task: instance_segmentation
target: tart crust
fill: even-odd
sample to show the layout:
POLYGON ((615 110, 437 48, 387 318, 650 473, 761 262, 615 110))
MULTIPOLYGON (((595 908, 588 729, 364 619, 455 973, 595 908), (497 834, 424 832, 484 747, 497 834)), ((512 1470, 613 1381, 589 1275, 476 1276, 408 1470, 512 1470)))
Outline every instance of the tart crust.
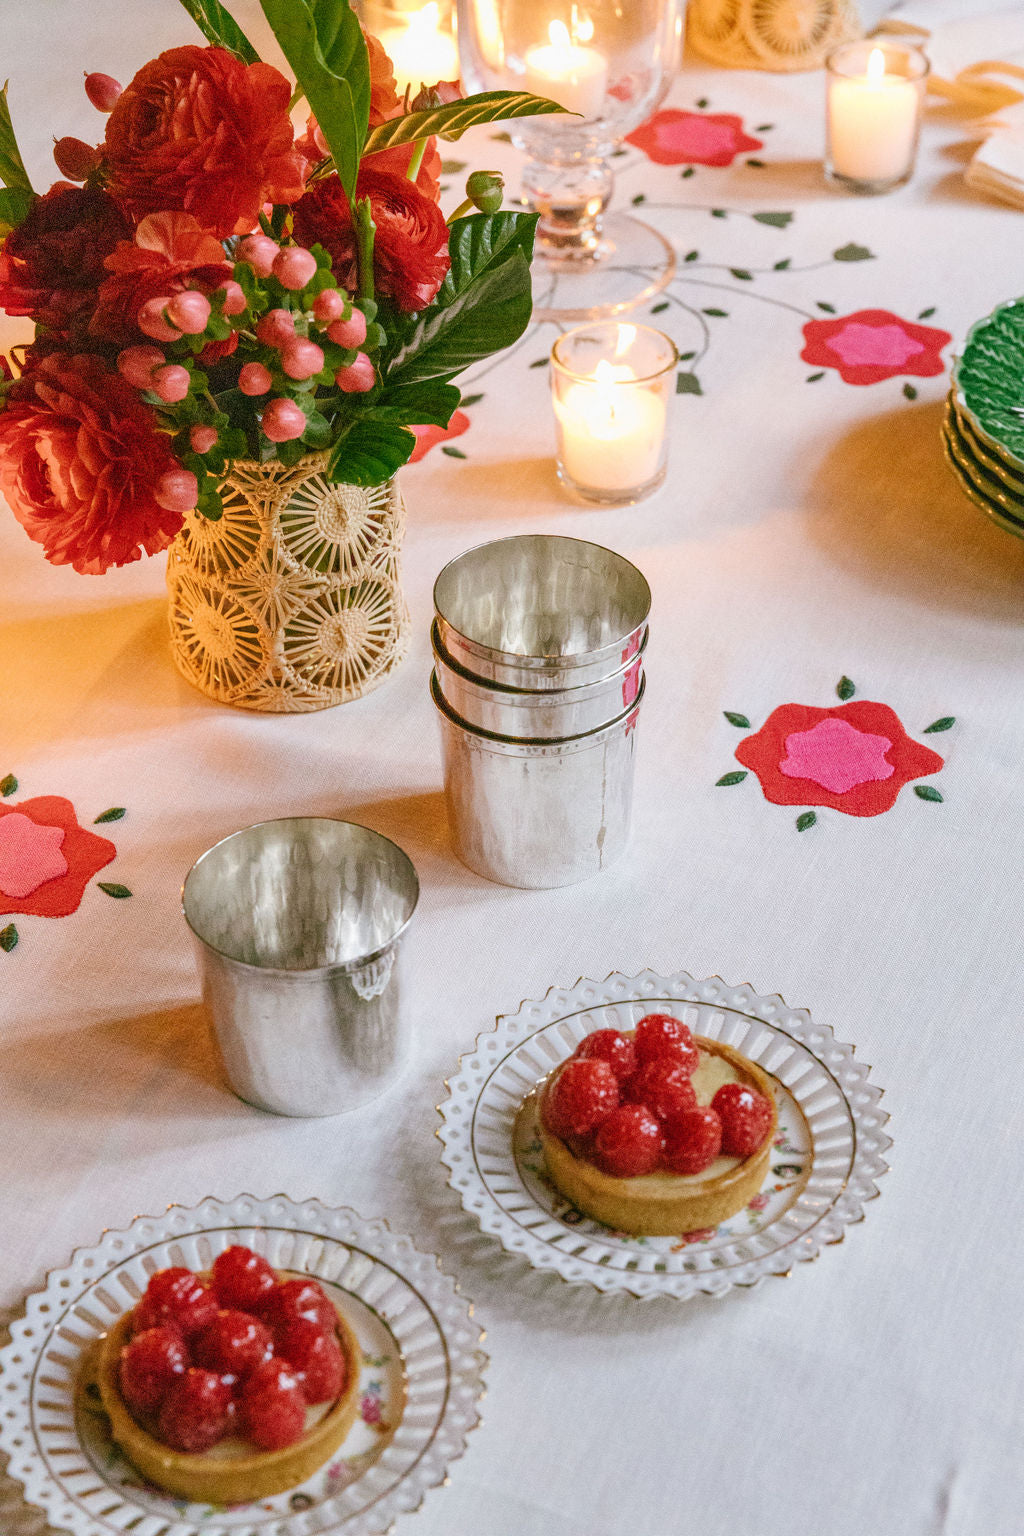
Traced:
MULTIPOLYGON (((547 1131, 540 1116, 539 1134, 549 1175, 561 1194, 583 1212, 613 1229, 639 1236, 669 1236, 714 1227, 744 1207, 761 1189, 770 1161, 778 1116, 771 1078, 759 1066, 725 1043, 696 1035, 693 1042, 704 1055, 722 1057, 740 1081, 759 1091, 772 1105, 772 1119, 761 1149, 718 1174, 682 1176, 662 1169, 638 1178, 622 1178, 609 1175, 587 1160, 576 1156, 562 1140, 547 1131)), ((539 1109, 558 1068, 544 1082, 539 1091, 539 1109)))
POLYGON ((164 1490, 192 1501, 229 1505, 266 1497, 292 1489, 312 1475, 342 1444, 356 1418, 360 1385, 361 1349, 347 1320, 335 1303, 337 1337, 346 1363, 346 1385, 342 1394, 294 1445, 271 1451, 256 1450, 227 1458, 207 1452, 180 1453, 154 1437, 133 1418, 120 1394, 118 1373, 120 1352, 130 1337, 130 1312, 124 1315, 101 1342, 95 1378, 111 1427, 112 1436, 126 1456, 143 1476, 164 1490))

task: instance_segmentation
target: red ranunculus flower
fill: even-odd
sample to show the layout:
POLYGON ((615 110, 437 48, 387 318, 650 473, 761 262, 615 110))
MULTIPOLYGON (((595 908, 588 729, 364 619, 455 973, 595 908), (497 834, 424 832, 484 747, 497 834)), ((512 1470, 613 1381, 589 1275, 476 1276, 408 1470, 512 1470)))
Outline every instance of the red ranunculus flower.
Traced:
POLYGON ((96 574, 166 548, 182 525, 182 513, 166 511, 155 502, 154 488, 165 471, 180 469, 167 436, 158 432, 155 414, 132 387, 95 355, 52 353, 16 384, 0 417, 0 488, 15 516, 53 564, 71 564, 79 573, 96 574))
POLYGON ((626 136, 627 141, 642 149, 651 161, 663 165, 696 164, 718 167, 730 166, 738 153, 760 149, 763 142, 746 134, 741 117, 731 114, 714 114, 684 111, 672 108, 656 112, 648 121, 626 136))
MULTIPOLYGON (((382 150, 365 157, 360 165, 367 170, 388 171, 406 178, 414 154, 421 146, 411 143, 382 150)), ((417 188, 435 203, 439 201, 440 193, 441 157, 437 150, 436 137, 428 138, 419 170, 415 179, 417 188)), ((296 141, 297 147, 312 166, 319 164, 330 153, 316 118, 311 115, 307 120, 306 130, 301 138, 296 141)), ((403 115, 400 105, 384 120, 403 115)))
MULTIPOLYGON (((356 194, 369 197, 376 230, 374 249, 374 274, 377 294, 393 298, 399 310, 409 312, 419 310, 434 299, 449 269, 448 230, 439 208, 405 178, 389 172, 376 172, 363 166, 360 171, 356 194)), ((352 292, 356 286, 356 249, 347 198, 336 174, 315 181, 294 209, 294 234, 297 241, 307 247, 318 241, 331 254, 334 276, 352 292)))
POLYGON ((869 701, 851 701, 830 709, 789 703, 775 709, 760 730, 742 741, 734 753, 739 762, 756 773, 766 799, 775 804, 829 807, 855 816, 874 816, 892 809, 901 788, 912 780, 938 772, 945 765, 942 756, 909 738, 896 713, 887 705, 869 701))
POLYGON ((230 280, 233 269, 219 240, 201 227, 192 215, 176 212, 147 215, 140 221, 133 241, 120 242, 106 260, 107 275, 100 288, 97 309, 89 329, 95 334, 124 345, 139 339, 136 317, 145 301, 194 288, 210 294, 230 280))
POLYGON ((13 804, 0 804, 0 914, 27 914, 50 917, 67 916, 78 909, 88 881, 117 855, 114 843, 79 826, 73 804, 61 796, 44 796, 13 804))
POLYGON ((369 126, 376 126, 392 117, 400 106, 400 101, 392 61, 380 41, 372 34, 364 31, 369 60, 371 90, 369 116, 369 126))
POLYGON ((845 383, 866 385, 900 375, 931 376, 942 374, 945 366, 940 354, 943 347, 953 339, 948 332, 904 320, 888 310, 861 310, 847 316, 808 321, 803 328, 805 345, 800 358, 816 366, 836 369, 845 383))
POLYGON ((265 202, 289 203, 301 196, 306 161, 296 150, 288 106, 292 89, 281 72, 264 62, 247 65, 223 48, 190 46, 165 51, 141 69, 123 91, 108 119, 105 146, 111 191, 130 205, 136 215, 174 209, 193 214, 201 224, 221 237, 252 230, 265 202))
POLYGON ((85 328, 94 309, 98 288, 105 274, 103 262, 119 241, 131 238, 131 228, 115 201, 104 191, 64 185, 55 187, 35 201, 24 221, 8 235, 0 252, 0 307, 12 315, 26 315, 47 329, 63 335, 85 328))

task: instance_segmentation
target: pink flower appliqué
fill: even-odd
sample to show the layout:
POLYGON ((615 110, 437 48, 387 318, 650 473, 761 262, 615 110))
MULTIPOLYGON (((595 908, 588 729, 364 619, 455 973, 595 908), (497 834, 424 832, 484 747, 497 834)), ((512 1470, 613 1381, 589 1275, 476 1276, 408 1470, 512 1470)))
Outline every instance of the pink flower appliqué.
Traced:
POLYGON ((11 897, 20 899, 30 894, 45 882, 67 874, 68 865, 60 850, 65 838, 64 828, 56 826, 40 826, 22 813, 15 812, 0 819, 0 891, 11 897))
POLYGON ((885 310, 863 310, 844 317, 808 321, 803 328, 805 346, 801 353, 802 360, 820 367, 836 369, 845 383, 865 385, 900 375, 927 377, 941 374, 946 366, 940 352, 952 339, 951 334, 937 328, 915 324, 885 310))
POLYGON ((408 463, 417 463, 432 449, 442 443, 462 435, 469 429, 470 419, 462 409, 456 409, 446 429, 435 425, 411 425, 408 429, 416 436, 417 442, 408 463))
POLYGON ((0 913, 5 915, 24 914, 54 917, 69 915, 79 909, 86 886, 96 873, 117 856, 114 844, 80 826, 72 803, 60 796, 41 796, 9 806, 0 805, 0 913))
POLYGON ((834 793, 841 794, 863 783, 888 779, 895 772, 893 764, 886 760, 885 753, 893 744, 888 737, 859 730, 845 720, 826 717, 809 730, 790 734, 785 740, 787 755, 779 764, 779 771, 789 777, 809 780, 834 793))
POLYGON ((626 136, 627 141, 642 149, 652 162, 663 165, 696 164, 718 167, 730 166, 738 153, 762 149, 762 141, 745 134, 742 118, 733 114, 710 114, 672 109, 657 111, 647 122, 626 136))

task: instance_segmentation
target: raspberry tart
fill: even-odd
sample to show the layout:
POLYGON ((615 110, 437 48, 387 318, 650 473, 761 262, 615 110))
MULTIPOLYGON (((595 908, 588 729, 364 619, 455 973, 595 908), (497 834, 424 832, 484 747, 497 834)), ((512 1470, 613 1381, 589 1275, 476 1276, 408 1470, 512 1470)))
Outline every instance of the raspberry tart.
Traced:
POLYGON ((347 1320, 314 1279, 274 1271, 262 1257, 243 1247, 231 1247, 219 1256, 208 1274, 177 1267, 155 1273, 135 1308, 123 1316, 101 1343, 95 1377, 114 1439, 139 1472, 156 1486, 188 1500, 228 1505, 265 1497, 295 1487, 315 1472, 342 1444, 357 1414, 361 1349, 347 1320))
POLYGON ((744 1207, 762 1189, 778 1119, 771 1078, 756 1064, 723 1042, 692 1034, 686 1024, 669 1015, 652 1014, 640 1020, 634 1032, 600 1030, 585 1037, 572 1057, 547 1078, 539 1090, 540 1136, 548 1173, 559 1192, 581 1211, 612 1228, 638 1236, 674 1235, 714 1227, 744 1207))

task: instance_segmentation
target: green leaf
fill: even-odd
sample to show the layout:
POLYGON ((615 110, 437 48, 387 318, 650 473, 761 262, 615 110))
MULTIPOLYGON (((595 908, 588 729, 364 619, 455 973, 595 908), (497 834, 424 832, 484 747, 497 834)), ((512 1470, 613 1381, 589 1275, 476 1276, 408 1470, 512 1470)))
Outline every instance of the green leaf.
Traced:
POLYGON ((709 106, 709 99, 703 97, 697 100, 696 105, 698 109, 703 110, 709 106))
POLYGON ((835 308, 832 304, 822 301, 816 301, 816 307, 825 312, 831 314, 835 314, 836 312, 835 308))
POLYGON ((402 426, 421 425, 433 425, 447 427, 454 412, 462 402, 458 386, 434 380, 402 384, 386 384, 382 393, 363 414, 365 418, 395 423, 402 426))
POLYGON ((441 450, 443 454, 455 458, 464 460, 468 457, 465 452, 458 448, 447 444, 443 444, 441 450))
POLYGON ((705 315, 715 317, 728 317, 728 312, 716 307, 707 307, 702 311, 705 315))
POLYGON ((477 404, 485 398, 484 393, 475 393, 461 396, 460 403, 461 408, 468 409, 477 404))
POLYGON ((124 899, 132 896, 131 890, 122 884, 111 882, 97 882, 99 889, 109 896, 118 899, 124 899))
POLYGON ((806 382, 814 382, 818 381, 825 376, 825 371, 821 370, 807 376, 806 382))
POLYGON ((904 383, 902 390, 904 396, 909 400, 916 400, 918 397, 918 389, 909 383, 904 383))
POLYGON ((327 141, 343 186, 350 200, 354 194, 361 152, 368 124, 370 95, 368 52, 361 28, 347 0, 260 0, 261 6, 327 141))
POLYGON ((929 306, 921 311, 918 316, 918 320, 923 320, 931 317, 936 311, 936 306, 929 306))
POLYGON ((635 194, 631 199, 631 204, 634 206, 638 206, 646 201, 646 194, 642 193, 635 194))
POLYGON ((0 931, 0 949, 7 953, 11 952, 17 945, 19 938, 18 931, 14 923, 10 923, 0 931))
MULTIPOLYGON (((455 141, 469 128, 479 124, 528 116, 566 113, 566 109, 555 102, 526 92, 492 91, 479 93, 464 99, 391 119, 372 128, 366 139, 364 153, 368 155, 393 146, 411 143, 435 134, 448 141, 455 141)), ((291 5, 295 0, 283 0, 284 4, 291 5)))
POLYGON ((445 175, 456 175, 467 169, 468 163, 457 159, 443 159, 441 163, 441 173, 445 175))
POLYGON ((17 791, 18 787, 18 779, 12 774, 7 774, 0 782, 0 796, 5 797, 9 797, 17 791))
POLYGON ((548 366, 550 361, 549 357, 542 357, 534 360, 528 365, 530 369, 534 369, 548 366))
POLYGON ((914 792, 920 799, 934 803, 943 803, 943 797, 939 791, 930 785, 919 784, 914 786, 914 792))
POLYGON ((696 351, 688 351, 679 354, 679 361, 688 361, 694 358, 696 355, 696 351))
POLYGON ((0 181, 8 188, 25 192, 35 195, 19 151, 10 116, 7 100, 8 83, 6 81, 0 94, 0 181))
POLYGON ((709 214, 713 217, 719 219, 725 219, 728 215, 727 210, 719 209, 711 209, 709 214))
POLYGON ((416 445, 416 437, 403 426, 387 421, 371 421, 364 416, 356 420, 348 431, 337 443, 332 453, 328 468, 330 479, 362 485, 377 485, 388 479, 408 460, 416 445))
POLYGON ((796 821, 796 829, 801 832, 808 829, 815 824, 817 820, 816 813, 812 811, 808 811, 801 814, 796 821))
POLYGON ((745 163, 748 167, 755 168, 764 168, 766 163, 762 160, 755 158, 748 158, 745 163))
POLYGON ((702 395, 703 393, 699 379, 695 373, 681 370, 676 377, 676 394, 702 395))
POLYGON ((836 695, 843 701, 849 700, 855 694, 856 690, 854 683, 848 677, 844 675, 840 680, 836 688, 836 695))
POLYGON ((750 722, 748 718, 741 713, 727 711, 723 711, 724 717, 733 725, 742 729, 750 729, 750 722))
POLYGON ((785 258, 773 264, 773 270, 778 271, 782 271, 788 269, 791 264, 791 258, 785 258))
POLYGON ((772 227, 785 228, 792 222, 794 215, 791 211, 756 211, 752 216, 755 221, 772 227))
POLYGON ((260 62, 259 56, 238 25, 218 0, 180 0, 183 6, 210 43, 227 49, 247 63, 260 62))
POLYGON ((941 717, 925 728, 924 734, 928 734, 942 732, 949 730, 956 722, 956 717, 941 717))
POLYGON ((770 131, 774 128, 774 124, 770 123, 766 123, 758 126, 753 131, 757 133, 770 131))
POLYGON ((726 787, 735 785, 741 782, 748 776, 747 771, 731 771, 722 776, 716 783, 715 787, 726 787))
POLYGON ((684 261, 688 263, 699 260, 699 250, 691 250, 684 256, 684 261))
POLYGON ((874 253, 864 246, 852 242, 833 251, 833 259, 840 262, 856 262, 874 259, 874 253))
POLYGON ((126 808, 122 807, 113 807, 104 812, 94 819, 94 824, 98 824, 109 823, 118 821, 124 817, 126 813, 126 808))
POLYGON ((736 268, 730 268, 729 271, 734 278, 745 281, 753 281, 753 275, 749 270, 736 268))
POLYGON ((662 301, 652 306, 650 312, 652 315, 664 312, 666 310, 670 307, 669 301, 662 301))
POLYGON ((35 200, 35 194, 25 188, 8 188, 0 191, 0 237, 6 235, 23 221, 35 200))
POLYGON ((695 168, 691 165, 685 168, 681 173, 681 179, 687 179, 695 175, 695 168))

